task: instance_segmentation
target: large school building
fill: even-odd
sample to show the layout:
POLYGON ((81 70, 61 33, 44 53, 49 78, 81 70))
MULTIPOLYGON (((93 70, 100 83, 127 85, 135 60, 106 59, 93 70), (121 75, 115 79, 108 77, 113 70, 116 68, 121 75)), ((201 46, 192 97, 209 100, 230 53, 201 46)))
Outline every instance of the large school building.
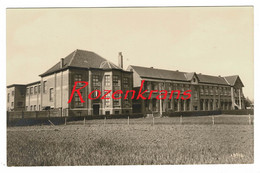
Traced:
POLYGON ((125 71, 123 68, 123 57, 121 52, 118 56, 118 66, 95 53, 90 51, 80 50, 76 50, 64 58, 61 58, 56 64, 45 72, 39 75, 40 77, 39 81, 27 84, 15 84, 7 86, 7 111, 40 111, 44 110, 57 109, 61 111, 63 116, 68 116, 68 110, 74 110, 79 115, 98 115, 121 114, 163 112, 210 110, 221 110, 244 109, 244 97, 242 89, 244 86, 239 76, 228 76, 224 77, 201 74, 167 70, 143 67, 130 65, 125 71), (156 99, 157 94, 153 93, 151 99, 146 99, 132 100, 130 95, 125 99, 98 99, 93 100, 87 99, 90 92, 94 90, 100 90, 103 96, 105 90, 117 91, 122 90, 124 94, 128 90, 136 90, 140 89, 141 81, 145 80, 143 90, 165 90, 169 91, 174 90, 180 90, 181 94, 186 90, 192 90, 190 99, 186 100, 178 99, 168 99, 160 100, 156 99), (88 81, 88 86, 80 90, 85 102, 82 103, 78 94, 74 94, 72 101, 68 103, 75 81, 88 81))
POLYGON ((152 93, 151 99, 141 100, 134 100, 133 105, 134 111, 145 113, 159 112, 190 111, 202 111, 225 110, 244 109, 244 97, 242 89, 244 86, 239 76, 238 75, 232 76, 220 77, 222 76, 212 76, 199 73, 191 72, 192 73, 176 71, 144 67, 129 65, 128 70, 133 72, 133 87, 137 89, 140 87, 142 80, 145 80, 143 90, 147 90, 146 96, 150 95, 150 90, 157 90, 159 91, 164 90, 168 91, 168 98, 170 97, 170 91, 175 90, 180 90, 180 96, 178 97, 183 97, 183 92, 187 90, 191 90, 191 98, 186 100, 180 99, 176 99, 178 96, 178 92, 175 92, 175 96, 174 99, 167 99, 160 100, 156 99, 159 93, 152 93))

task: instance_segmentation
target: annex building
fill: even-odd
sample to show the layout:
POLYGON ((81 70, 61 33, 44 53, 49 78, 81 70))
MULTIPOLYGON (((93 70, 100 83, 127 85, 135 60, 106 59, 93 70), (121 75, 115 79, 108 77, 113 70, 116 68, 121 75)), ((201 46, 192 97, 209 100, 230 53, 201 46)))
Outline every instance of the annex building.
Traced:
MULTIPOLYGON (((222 76, 212 76, 199 73, 191 72, 192 73, 176 71, 144 67, 129 65, 128 70, 133 72, 133 87, 137 89, 140 87, 142 79, 145 81, 143 90, 147 90, 147 96, 151 90, 164 90, 168 91, 168 98, 172 90, 181 90, 180 98, 185 90, 192 90, 191 94, 191 98, 187 100, 177 99, 168 99, 160 100, 156 99, 157 93, 153 93, 152 99, 142 100, 135 100, 133 103, 133 107, 135 111, 140 112, 147 114, 154 112, 160 112, 189 111, 201 111, 224 110, 244 109, 244 97, 242 89, 244 86, 239 76, 238 75, 232 76, 220 77, 222 76)), ((177 93, 175 93, 175 98, 177 98, 177 93)))
POLYGON ((118 56, 118 66, 104 58, 94 52, 77 49, 67 56, 61 59, 49 69, 42 73, 39 80, 25 85, 19 84, 15 84, 7 86, 7 111, 33 111, 56 110, 60 111, 62 116, 75 115, 73 116, 90 115, 127 114, 136 113, 148 114, 154 112, 198 111, 215 110, 223 110, 244 109, 244 97, 242 89, 244 86, 239 76, 228 76, 224 77, 218 76, 213 76, 192 72, 192 73, 152 68, 130 65, 125 71, 123 68, 123 57, 121 52, 118 56), (105 99, 107 100, 97 99, 93 100, 87 99, 92 90, 99 90, 103 92, 106 90, 116 91, 121 89, 124 93, 128 90, 136 90, 140 89, 141 81, 145 80, 143 90, 165 90, 169 91, 174 90, 180 90, 181 94, 186 90, 192 90, 190 99, 186 100, 176 99, 167 99, 161 100, 155 99, 157 94, 153 92, 152 99, 147 100, 139 99, 140 100, 131 99, 131 95, 126 99, 105 99), (75 81, 88 81, 88 86, 80 90, 85 102, 82 103, 77 93, 73 95, 72 101, 68 103, 75 81))

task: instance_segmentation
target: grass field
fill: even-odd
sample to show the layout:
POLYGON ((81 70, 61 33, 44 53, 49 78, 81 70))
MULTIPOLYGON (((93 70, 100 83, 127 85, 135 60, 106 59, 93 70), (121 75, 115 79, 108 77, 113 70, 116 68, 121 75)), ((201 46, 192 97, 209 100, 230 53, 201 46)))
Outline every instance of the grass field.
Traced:
POLYGON ((254 159, 253 134, 253 125, 249 125, 247 116, 219 116, 215 118, 216 124, 213 125, 210 117, 183 117, 181 125, 180 118, 155 118, 155 124, 152 126, 152 118, 131 119, 129 126, 126 119, 93 120, 87 121, 84 126, 82 121, 72 122, 68 122, 69 125, 49 126, 11 127, 7 129, 7 166, 51 165, 125 165, 148 164, 215 164, 238 163, 253 163, 254 159))

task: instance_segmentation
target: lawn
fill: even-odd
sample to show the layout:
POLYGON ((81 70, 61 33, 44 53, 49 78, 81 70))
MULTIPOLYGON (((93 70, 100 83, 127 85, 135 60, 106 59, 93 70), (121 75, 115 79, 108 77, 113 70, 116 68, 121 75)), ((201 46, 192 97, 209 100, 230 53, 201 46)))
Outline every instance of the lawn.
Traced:
POLYGON ((156 118, 154 126, 152 123, 152 118, 131 119, 129 126, 126 119, 112 120, 89 120, 84 126, 82 121, 78 122, 68 122, 67 125, 49 126, 11 127, 7 128, 7 162, 8 166, 58 165, 105 165, 168 164, 222 164, 231 163, 235 164, 242 163, 253 163, 254 159, 253 132, 253 125, 248 124, 247 116, 241 116, 240 120, 230 117, 223 116, 227 119, 218 117, 214 118, 216 122, 224 122, 229 121, 229 123, 212 124, 211 118, 207 117, 191 120, 193 119, 185 116, 182 120, 183 124, 180 124, 180 118, 156 118), (246 123, 237 123, 241 121, 246 123))

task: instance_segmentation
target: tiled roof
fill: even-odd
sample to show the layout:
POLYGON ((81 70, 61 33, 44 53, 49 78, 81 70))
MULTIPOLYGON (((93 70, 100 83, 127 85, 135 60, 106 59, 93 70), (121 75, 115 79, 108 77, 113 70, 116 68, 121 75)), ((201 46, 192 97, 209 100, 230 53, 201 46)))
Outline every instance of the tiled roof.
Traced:
POLYGON ((225 78, 230 85, 234 85, 236 81, 238 76, 236 75, 234 76, 226 76, 225 78))
POLYGON ((140 77, 145 78, 152 78, 169 80, 184 81, 191 81, 193 76, 196 74, 199 80, 199 83, 218 84, 225 85, 229 85, 225 79, 224 77, 207 75, 201 74, 197 74, 194 72, 189 73, 187 72, 183 72, 177 71, 167 70, 152 68, 136 66, 131 65, 131 67, 137 72, 140 77))
POLYGON ((228 84, 224 78, 225 77, 215 76, 201 74, 197 74, 198 78, 199 78, 199 82, 202 83, 217 84, 228 85, 228 84))
POLYGON ((140 77, 149 78, 163 79, 174 80, 187 81, 186 77, 184 72, 174 71, 159 69, 144 67, 136 66, 130 66, 138 73, 140 77))
POLYGON ((233 75, 235 76, 226 76, 224 77, 228 83, 232 86, 234 86, 237 80, 239 80, 242 84, 244 86, 238 75, 233 75))
POLYGON ((64 59, 64 63, 62 68, 60 68, 60 61, 48 70, 39 76, 43 76, 54 73, 54 72, 65 69, 69 67, 92 68, 100 68, 102 63, 105 62, 107 62, 111 65, 109 66, 107 65, 102 68, 103 69, 121 69, 121 68, 112 63, 108 61, 104 58, 95 53, 90 51, 82 50, 77 49, 66 57, 64 59))

